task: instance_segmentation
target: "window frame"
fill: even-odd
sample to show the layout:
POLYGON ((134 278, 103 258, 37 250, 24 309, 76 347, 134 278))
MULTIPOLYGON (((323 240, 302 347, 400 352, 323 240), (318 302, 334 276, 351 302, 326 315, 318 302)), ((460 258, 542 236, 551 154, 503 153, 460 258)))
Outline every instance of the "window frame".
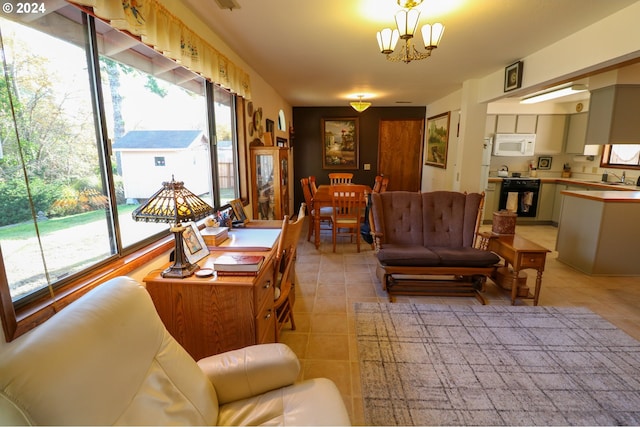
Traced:
MULTIPOLYGON (((105 191, 111 195, 114 240, 117 247, 116 253, 102 261, 52 284, 23 299, 12 301, 2 252, 0 247, 0 314, 6 341, 9 342, 41 324, 63 308, 93 288, 114 277, 127 274, 150 262, 173 248, 174 240, 168 229, 123 249, 117 212, 114 179, 110 156, 110 141, 107 135, 103 96, 101 92, 99 54, 97 47, 96 17, 86 8, 76 7, 82 16, 82 26, 87 35, 85 48, 91 81, 91 101, 94 107, 96 132, 99 138, 100 166, 105 168, 105 191), (49 290, 55 288, 54 294, 49 290)), ((239 198, 247 199, 247 180, 243 173, 246 169, 246 159, 243 141, 245 136, 238 128, 238 108, 240 96, 232 93, 232 105, 234 141, 234 156, 237 160, 235 165, 238 183, 239 198)), ((210 152, 215 153, 215 115, 212 106, 215 101, 212 81, 205 79, 205 99, 209 121, 208 127, 210 152)), ((212 155, 211 172, 211 190, 214 197, 214 204, 219 205, 220 201, 217 179, 218 175, 218 166, 212 155)), ((136 37, 128 35, 139 43, 144 44, 136 37)))
MULTIPOLYGON (((602 155, 600 161, 600 167, 614 169, 621 169, 640 170, 640 163, 637 165, 618 164, 609 162, 610 160, 612 145, 616 144, 606 144, 604 146, 602 155)), ((640 144, 633 144, 639 146, 640 148, 640 144)))

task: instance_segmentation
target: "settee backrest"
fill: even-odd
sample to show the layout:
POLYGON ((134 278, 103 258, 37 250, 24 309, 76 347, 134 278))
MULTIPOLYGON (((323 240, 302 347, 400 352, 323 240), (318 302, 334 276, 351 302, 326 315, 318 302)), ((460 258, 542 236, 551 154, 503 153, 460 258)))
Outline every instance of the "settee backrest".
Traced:
POLYGON ((158 315, 147 291, 133 279, 118 277, 99 286, 62 310, 42 325, 3 347, 0 356, 0 425, 215 425, 218 415, 218 402, 216 393, 211 383, 188 353, 168 333, 158 315))
POLYGON ((428 247, 472 247, 478 225, 478 215, 484 199, 484 195, 479 193, 466 193, 446 191, 436 191, 423 193, 402 191, 390 191, 383 193, 372 193, 372 214, 375 231, 383 234, 382 243, 407 244, 418 244, 428 247))
POLYGON ((422 208, 422 198, 421 193, 417 192, 399 191, 389 191, 382 193, 371 193, 372 205, 373 228, 376 232, 383 233, 383 242, 401 244, 422 245, 424 240, 423 231, 422 208))

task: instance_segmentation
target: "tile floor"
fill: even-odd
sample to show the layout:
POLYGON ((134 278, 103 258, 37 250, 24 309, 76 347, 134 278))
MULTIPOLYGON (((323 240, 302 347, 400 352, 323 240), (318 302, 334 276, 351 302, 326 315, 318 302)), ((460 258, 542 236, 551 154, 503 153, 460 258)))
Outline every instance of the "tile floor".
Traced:
MULTIPOLYGON (((307 242, 305 228, 298 247, 298 257, 296 265, 297 283, 294 313, 297 329, 293 331, 286 325, 280 339, 292 348, 301 360, 302 367, 301 378, 326 377, 333 380, 341 392, 354 425, 363 425, 364 419, 361 395, 357 351, 354 329, 353 302, 389 302, 375 274, 375 258, 369 245, 363 242, 361 253, 356 253, 356 245, 345 238, 338 245, 337 253, 332 253, 331 233, 321 232, 321 247, 317 251, 312 242, 307 242)), ((539 304, 558 306, 586 306, 640 340, 640 280, 636 277, 594 277, 583 274, 557 261, 557 252, 548 253, 539 304)), ((517 233, 551 250, 555 249, 556 228, 551 226, 529 226, 517 225, 517 233)), ((464 304, 480 304, 473 297, 398 297, 396 303, 464 304)), ((488 280, 484 294, 489 304, 510 304, 510 297, 488 280)), ((528 287, 533 288, 533 273, 528 273, 528 287)), ((523 300, 518 303, 530 305, 532 300, 523 300)), ((489 231, 490 226, 482 226, 489 231)))

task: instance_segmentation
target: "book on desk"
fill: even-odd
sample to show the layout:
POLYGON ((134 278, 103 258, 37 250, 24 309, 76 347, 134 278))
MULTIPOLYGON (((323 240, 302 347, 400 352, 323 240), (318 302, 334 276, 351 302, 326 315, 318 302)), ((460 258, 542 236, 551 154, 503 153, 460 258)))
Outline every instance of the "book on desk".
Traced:
POLYGON ((215 271, 220 275, 255 275, 259 272, 265 257, 261 255, 224 254, 216 258, 213 263, 215 271))

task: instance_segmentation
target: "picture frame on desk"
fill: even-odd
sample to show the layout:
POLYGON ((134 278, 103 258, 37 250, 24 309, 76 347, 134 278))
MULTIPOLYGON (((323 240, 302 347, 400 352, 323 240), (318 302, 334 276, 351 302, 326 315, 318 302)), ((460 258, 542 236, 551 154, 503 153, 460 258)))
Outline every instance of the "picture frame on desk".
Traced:
POLYGON ((229 202, 229 204, 233 211, 235 219, 242 222, 242 223, 246 223, 248 221, 241 199, 234 199, 229 202))
POLYGON ((183 224, 185 228, 182 234, 185 255, 190 263, 194 264, 209 255, 209 250, 195 222, 188 222, 183 224))

